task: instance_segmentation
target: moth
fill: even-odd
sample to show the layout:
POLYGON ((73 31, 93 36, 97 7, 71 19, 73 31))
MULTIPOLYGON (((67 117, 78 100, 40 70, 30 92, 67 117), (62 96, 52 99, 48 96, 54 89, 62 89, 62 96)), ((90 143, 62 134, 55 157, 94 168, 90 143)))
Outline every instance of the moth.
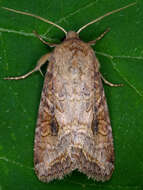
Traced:
POLYGON ((93 45, 105 35, 109 31, 107 30, 95 40, 85 43, 79 37, 79 33, 88 26, 102 19, 107 16, 131 6, 132 6, 136 3, 133 3, 126 6, 110 12, 92 21, 80 28, 77 32, 71 31, 67 32, 64 28, 48 20, 36 15, 4 7, 4 9, 18 13, 31 16, 53 25, 63 31, 66 37, 61 44, 50 44, 41 38, 36 32, 36 36, 44 43, 50 46, 55 47, 54 51, 43 56, 42 56, 37 65, 33 70, 23 76, 15 77, 9 77, 4 79, 13 80, 23 79, 36 71, 40 71, 41 66, 47 61, 49 62, 45 76, 44 84, 42 92, 39 110, 35 134, 34 157, 35 172, 40 180, 44 182, 48 182, 54 179, 61 179, 66 175, 76 169, 85 174, 90 178, 95 179, 98 181, 104 181, 109 180, 114 169, 114 153, 112 132, 107 105, 103 87, 102 84, 102 80, 110 86, 121 86, 119 85, 113 84, 104 79, 99 70, 99 63, 91 46, 93 45))

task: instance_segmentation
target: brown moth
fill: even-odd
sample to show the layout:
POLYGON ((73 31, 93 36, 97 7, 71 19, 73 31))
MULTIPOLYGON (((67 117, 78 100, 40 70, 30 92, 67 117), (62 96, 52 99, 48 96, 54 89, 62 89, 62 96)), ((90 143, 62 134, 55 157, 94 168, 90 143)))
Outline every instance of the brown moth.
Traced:
POLYGON ((111 86, 120 86, 111 83, 105 80, 99 71, 99 63, 91 46, 103 37, 108 30, 107 30, 99 37, 96 40, 86 43, 79 39, 79 34, 83 29, 107 16, 124 9, 135 4, 135 2, 124 7, 108 13, 92 21, 81 28, 77 32, 71 31, 67 32, 60 26, 52 22, 38 16, 32 14, 3 7, 4 9, 18 13, 32 16, 51 24, 62 30, 66 36, 64 41, 60 44, 50 44, 46 42, 36 33, 37 37, 43 42, 51 46, 55 46, 54 51, 45 55, 39 60, 37 65, 31 72, 19 77, 10 77, 5 79, 12 79, 16 80, 25 78, 32 73, 40 69, 41 66, 48 60, 49 62, 42 92, 37 123, 35 135, 34 158, 35 171, 38 177, 41 181, 48 182, 54 179, 62 179, 67 174, 76 169, 85 174, 90 178, 95 179, 98 181, 104 181, 110 179, 111 176, 114 169, 114 153, 112 132, 107 105, 101 79, 111 86))

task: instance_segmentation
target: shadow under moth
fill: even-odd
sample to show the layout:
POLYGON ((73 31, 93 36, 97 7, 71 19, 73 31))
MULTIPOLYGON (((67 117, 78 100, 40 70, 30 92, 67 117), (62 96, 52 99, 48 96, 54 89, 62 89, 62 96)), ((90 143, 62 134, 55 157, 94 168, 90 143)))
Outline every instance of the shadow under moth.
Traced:
POLYGON ((87 43, 83 42, 79 37, 79 33, 88 26, 100 20, 105 17, 135 4, 133 3, 116 10, 114 10, 90 22, 81 28, 77 32, 71 31, 68 32, 60 26, 48 20, 36 15, 4 7, 4 9, 18 13, 31 16, 53 25, 63 31, 66 37, 61 44, 50 44, 42 39, 35 31, 36 36, 44 43, 50 46, 55 47, 54 51, 43 56, 42 56, 37 65, 33 70, 23 76, 15 77, 9 77, 4 79, 13 80, 24 79, 32 73, 36 71, 40 71, 41 66, 47 61, 49 62, 45 76, 44 84, 42 92, 39 110, 35 135, 34 158, 35 171, 38 177, 41 181, 48 182, 54 179, 61 179, 66 175, 76 169, 85 174, 90 178, 95 179, 98 181, 106 181, 110 178, 114 169, 114 153, 112 133, 107 105, 101 79, 111 86, 120 86, 111 83, 104 79, 99 70, 99 64, 91 45, 93 45, 107 33, 108 29, 96 39, 87 43))

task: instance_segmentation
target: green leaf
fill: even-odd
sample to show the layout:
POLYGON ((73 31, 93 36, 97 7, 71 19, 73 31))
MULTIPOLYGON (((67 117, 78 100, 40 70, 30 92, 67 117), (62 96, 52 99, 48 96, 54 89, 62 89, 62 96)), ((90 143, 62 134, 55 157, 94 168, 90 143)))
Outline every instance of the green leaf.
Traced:
MULTIPOLYGON (((0 190, 8 190, 12 188, 16 190, 20 190, 71 189, 82 189, 129 190, 142 190, 143 182, 143 106, 143 38, 142 32, 143 30, 143 2, 138 0, 136 5, 114 14, 105 18, 101 21, 86 28, 80 35, 82 40, 87 41, 96 39, 106 28, 110 27, 111 29, 107 35, 93 47, 100 62, 101 66, 101 72, 106 79, 114 83, 123 83, 124 87, 111 87, 104 85, 112 124, 116 159, 115 164, 115 170, 112 177, 108 182, 102 183, 91 180, 84 175, 76 171, 62 180, 56 180, 48 184, 43 183, 38 180, 34 173, 33 164, 33 150, 34 134, 41 91, 42 91, 43 79, 39 73, 35 73, 24 80, 14 81, 9 81, 3 80, 4 77, 24 74, 34 68, 38 59, 47 52, 53 51, 53 49, 45 46, 33 35, 32 31, 35 30, 46 38, 50 42, 60 42, 64 37, 64 33, 58 29, 46 23, 24 15, 20 15, 0 9, 0 107, 0 190)), ((127 5, 133 2, 132 0, 99 0, 46 0, 4 1, 0 0, 0 6, 3 6, 32 13, 48 19, 62 26, 67 30, 73 30, 77 31, 80 27, 94 19, 110 11, 127 5)), ((46 67, 42 69, 46 71, 46 67)))

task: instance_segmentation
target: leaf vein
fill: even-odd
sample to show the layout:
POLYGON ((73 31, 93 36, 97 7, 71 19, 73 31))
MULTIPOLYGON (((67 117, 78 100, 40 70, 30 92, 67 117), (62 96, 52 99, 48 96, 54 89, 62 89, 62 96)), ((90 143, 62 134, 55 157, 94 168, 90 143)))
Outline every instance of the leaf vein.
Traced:
POLYGON ((19 166, 19 167, 28 169, 33 170, 33 168, 26 166, 19 162, 12 160, 9 159, 5 157, 0 157, 0 160, 2 160, 6 162, 8 162, 15 165, 19 166))
POLYGON ((143 95, 134 85, 130 83, 128 79, 124 76, 122 76, 124 75, 120 73, 122 72, 118 71, 120 70, 115 67, 113 62, 111 61, 114 69, 116 70, 121 77, 121 79, 122 77, 124 81, 126 81, 129 86, 141 97, 143 97, 143 95))
MULTIPOLYGON (((89 3, 85 6, 80 8, 75 11, 70 13, 64 17, 63 17, 58 20, 54 22, 57 23, 58 23, 58 24, 62 22, 63 21, 64 21, 68 18, 69 18, 74 15, 85 9, 86 9, 92 6, 96 3, 97 3, 97 0, 93 2, 89 4, 89 3)), ((49 27, 48 30, 43 34, 46 35, 50 32, 53 27, 53 26, 49 27)))
MULTIPOLYGON (((14 30, 12 29, 0 28, 0 32, 4 32, 18 34, 24 36, 32 37, 36 37, 34 33, 26 33, 28 32, 14 30)), ((47 40, 52 41, 55 39, 44 37, 46 36, 41 35, 41 37, 47 40)))

